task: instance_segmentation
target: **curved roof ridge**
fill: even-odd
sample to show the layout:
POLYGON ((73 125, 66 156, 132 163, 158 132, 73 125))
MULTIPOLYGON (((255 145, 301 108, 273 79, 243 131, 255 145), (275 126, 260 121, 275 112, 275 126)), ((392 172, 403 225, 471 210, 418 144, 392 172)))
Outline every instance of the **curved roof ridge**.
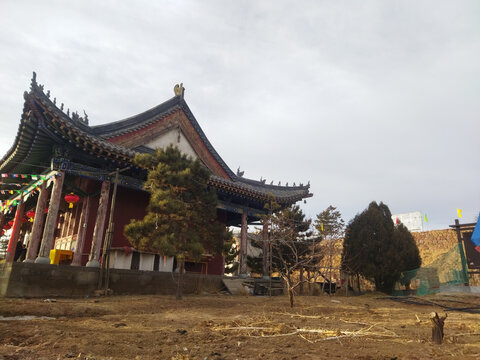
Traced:
POLYGON ((110 138, 129 132, 132 127, 137 127, 141 123, 147 123, 154 118, 158 117, 158 115, 162 115, 175 108, 180 103, 178 95, 150 109, 135 115, 119 120, 105 124, 97 125, 91 127, 93 134, 106 138, 110 138))
POLYGON ((287 185, 283 186, 281 185, 267 184, 264 182, 247 178, 239 177, 237 175, 235 181, 241 182, 256 186, 260 186, 266 189, 282 189, 301 190, 308 189, 310 188, 310 184, 305 185, 301 184, 293 186, 294 185, 290 186, 287 185))

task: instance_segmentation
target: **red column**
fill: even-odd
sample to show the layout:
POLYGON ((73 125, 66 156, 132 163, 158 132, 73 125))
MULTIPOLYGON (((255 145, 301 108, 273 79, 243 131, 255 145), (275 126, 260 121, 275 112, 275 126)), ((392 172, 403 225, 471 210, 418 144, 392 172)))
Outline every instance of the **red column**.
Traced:
POLYGON ((6 258, 6 262, 13 262, 17 243, 19 238, 21 228, 23 223, 25 204, 22 197, 17 206, 13 227, 12 233, 9 241, 6 258))
POLYGON ((79 228, 77 237, 77 241, 72 261, 71 266, 81 266, 81 261, 86 235, 87 225, 91 200, 91 197, 86 197, 83 201, 80 220, 79 228))
POLYGON ((85 265, 88 267, 100 267, 99 261, 100 251, 102 245, 106 216, 108 208, 109 193, 110 189, 110 182, 104 181, 102 185, 99 203, 94 231, 93 236, 89 259, 88 263, 85 265))
POLYGON ((239 266, 240 272, 239 271, 240 276, 246 276, 247 272, 247 214, 243 212, 241 220, 241 230, 240 249, 239 253, 240 257, 240 262, 239 266))
POLYGON ((46 182, 43 182, 40 187, 40 191, 36 207, 34 220, 30 237, 30 241, 28 245, 26 257, 25 262, 34 262, 37 256, 38 247, 42 233, 42 227, 45 216, 45 211, 48 195, 48 191, 46 187, 46 182))
POLYGON ((57 221, 59 208, 60 204, 63 185, 65 175, 63 171, 59 171, 55 177, 52 191, 50 199, 49 209, 44 227, 43 236, 39 253, 35 263, 50 264, 50 257, 49 259, 50 251, 53 246, 55 229, 57 225, 57 221))

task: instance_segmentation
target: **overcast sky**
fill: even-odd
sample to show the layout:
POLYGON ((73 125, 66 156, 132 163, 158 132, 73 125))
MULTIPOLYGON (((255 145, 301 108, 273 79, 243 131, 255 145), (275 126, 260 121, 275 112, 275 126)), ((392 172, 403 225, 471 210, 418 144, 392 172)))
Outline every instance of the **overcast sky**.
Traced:
POLYGON ((182 82, 186 88, 185 99, 212 144, 234 172, 239 166, 248 178, 285 183, 310 183, 314 196, 301 206, 310 218, 330 205, 337 206, 347 222, 374 200, 386 202, 393 214, 418 211, 428 215, 426 229, 445 228, 457 217, 457 207, 463 210, 462 222, 474 222, 480 208, 480 121, 480 1, 225 1, 50 1, 1 0, 0 5, 0 158, 13 145, 23 107, 23 92, 29 88, 32 71, 37 71, 37 80, 70 110, 87 111, 91 125, 103 124, 142 112, 172 98, 174 84, 182 82))

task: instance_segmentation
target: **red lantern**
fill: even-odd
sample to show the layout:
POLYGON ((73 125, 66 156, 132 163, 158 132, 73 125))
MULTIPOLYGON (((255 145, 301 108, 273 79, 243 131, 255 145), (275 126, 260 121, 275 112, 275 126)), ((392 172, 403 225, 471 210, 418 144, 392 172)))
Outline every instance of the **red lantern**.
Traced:
POLYGON ((5 230, 2 230, 1 232, 1 236, 3 236, 5 234, 5 230))
POLYGON ((35 211, 31 210, 26 213, 27 216, 30 220, 30 222, 33 222, 33 218, 35 217, 35 211))
POLYGON ((6 224, 8 224, 10 228, 14 225, 14 221, 12 220, 11 220, 6 224))
POLYGON ((65 200, 68 204, 69 202, 69 208, 73 208, 73 204, 77 203, 79 200, 79 196, 73 193, 72 193, 65 195, 65 200))
POLYGON ((11 227, 8 223, 4 225, 3 224, 3 229, 6 230, 12 229, 11 228, 11 227))

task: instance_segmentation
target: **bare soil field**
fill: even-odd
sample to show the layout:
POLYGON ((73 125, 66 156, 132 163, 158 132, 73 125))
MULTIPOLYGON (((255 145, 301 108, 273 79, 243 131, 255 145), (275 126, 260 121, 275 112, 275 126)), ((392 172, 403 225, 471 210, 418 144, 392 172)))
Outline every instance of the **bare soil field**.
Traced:
POLYGON ((354 297, 334 296, 308 296, 296 297, 296 306, 291 310, 286 297, 264 297, 219 295, 187 296, 179 302, 171 296, 116 296, 80 299, 0 299, 0 359, 90 359, 337 359, 480 359, 480 297, 471 294, 455 295, 440 295, 417 298, 408 298, 406 302, 393 301, 380 293, 354 297), (431 343, 431 322, 428 315, 433 311, 443 313, 447 308, 448 317, 445 323, 445 337, 442 346, 431 343), (19 320, 10 318, 25 315, 41 317, 28 320, 19 320), (457 308, 471 308, 470 312, 461 311, 457 308))

